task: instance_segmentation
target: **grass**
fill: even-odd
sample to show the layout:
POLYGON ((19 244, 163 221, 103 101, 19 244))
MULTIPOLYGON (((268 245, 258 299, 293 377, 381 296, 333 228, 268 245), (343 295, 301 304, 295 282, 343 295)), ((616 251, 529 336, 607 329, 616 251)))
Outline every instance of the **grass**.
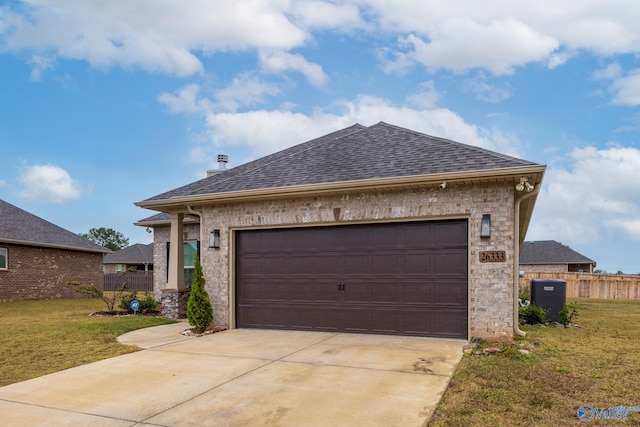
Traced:
MULTIPOLYGON (((471 354, 463 358, 429 425, 433 427, 466 425, 483 426, 539 426, 584 425, 577 417, 577 411, 581 404, 588 404, 596 408, 608 408, 618 406, 640 406, 640 366, 638 352, 640 341, 640 302, 624 300, 585 300, 578 300, 581 308, 573 323, 579 324, 582 328, 547 328, 521 327, 528 334, 525 338, 516 340, 515 344, 536 344, 529 355, 522 354, 514 347, 503 347, 506 351, 490 356, 471 354)), ((640 426, 640 412, 631 412, 624 425, 640 426)), ((621 420, 594 420, 588 424, 603 425, 621 420)))
POLYGON ((174 322, 158 317, 142 316, 96 317, 87 316, 92 312, 105 310, 105 304, 98 299, 84 299, 0 302, 0 387, 57 371, 140 350, 136 347, 119 344, 116 338, 122 334, 133 330, 174 322))
MULTIPOLYGON (((608 408, 618 406, 640 406, 638 348, 640 340, 640 301, 609 301, 580 300, 581 310, 574 322, 583 327, 566 329, 522 327, 527 333, 526 338, 516 340, 515 344, 536 344, 531 354, 523 355, 515 347, 503 346, 503 352, 490 356, 468 355, 463 358, 429 426, 532 426, 585 425, 576 416, 578 406, 586 403, 598 408, 608 408)), ((6 385, 84 364, 135 351, 136 347, 117 344, 116 337, 131 330, 172 322, 158 317, 88 317, 89 312, 104 310, 104 302, 94 299, 0 302, 0 386, 6 385)), ((631 412, 624 425, 640 426, 640 412, 631 412)), ((606 425, 620 420, 593 420, 588 425, 606 425)))

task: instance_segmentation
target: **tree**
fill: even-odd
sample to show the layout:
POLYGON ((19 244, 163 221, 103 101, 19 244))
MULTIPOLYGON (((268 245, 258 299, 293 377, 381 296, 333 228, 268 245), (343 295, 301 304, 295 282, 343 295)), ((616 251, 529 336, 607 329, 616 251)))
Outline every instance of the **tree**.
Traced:
POLYGON ((119 232, 110 228, 100 227, 102 228, 91 228, 87 234, 80 233, 79 235, 101 246, 111 250, 116 251, 128 246, 129 244, 129 239, 119 232))
POLYGON ((127 282, 125 282, 114 292, 109 296, 104 293, 104 291, 93 284, 86 285, 82 285, 79 281, 69 281, 67 285, 75 287, 76 292, 87 294, 93 298, 98 298, 102 300, 107 305, 107 309, 110 313, 114 311, 114 306, 116 301, 120 299, 122 295, 127 289, 127 282))
POLYGON ((187 305, 187 317, 190 325, 194 327, 194 332, 199 333, 204 332, 209 325, 213 322, 213 310, 209 296, 204 286, 205 282, 201 264, 197 255, 195 257, 193 281, 187 305))

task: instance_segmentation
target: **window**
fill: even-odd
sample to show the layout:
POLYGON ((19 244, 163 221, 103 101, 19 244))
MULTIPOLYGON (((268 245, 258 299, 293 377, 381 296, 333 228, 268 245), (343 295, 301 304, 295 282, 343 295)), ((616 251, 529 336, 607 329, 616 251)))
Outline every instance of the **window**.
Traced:
POLYGON ((193 282, 193 277, 195 260, 195 256, 198 255, 199 242, 193 241, 184 242, 184 249, 183 247, 184 255, 184 280, 186 287, 190 288, 193 282))
POLYGON ((8 264, 7 260, 8 250, 4 248, 0 248, 0 270, 4 270, 8 269, 8 264))
POLYGON ((116 264, 116 272, 122 272, 122 264, 116 264))
MULTIPOLYGON (((183 243, 183 251, 184 273, 184 281, 187 288, 190 288, 193 281, 193 276, 195 260, 195 255, 200 256, 200 241, 187 241, 183 243)), ((166 242, 167 265, 166 272, 168 281, 168 272, 170 248, 170 242, 166 242)))

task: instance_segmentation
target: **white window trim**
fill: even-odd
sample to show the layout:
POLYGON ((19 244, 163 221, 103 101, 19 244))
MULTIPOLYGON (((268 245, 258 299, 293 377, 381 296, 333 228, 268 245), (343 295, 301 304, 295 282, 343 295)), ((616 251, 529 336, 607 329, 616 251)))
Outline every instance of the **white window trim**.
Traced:
POLYGON ((0 267, 0 271, 4 271, 8 270, 9 261, 8 258, 8 252, 9 252, 7 248, 0 247, 0 251, 4 251, 5 259, 5 267, 0 267))

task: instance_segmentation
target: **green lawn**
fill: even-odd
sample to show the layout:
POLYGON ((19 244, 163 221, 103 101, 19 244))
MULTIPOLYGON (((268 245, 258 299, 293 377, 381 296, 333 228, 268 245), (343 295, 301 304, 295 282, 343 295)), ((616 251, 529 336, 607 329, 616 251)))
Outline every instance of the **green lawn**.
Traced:
POLYGON ((88 316, 91 312, 105 310, 105 304, 97 299, 62 300, 0 302, 0 386, 3 386, 80 365, 136 351, 136 347, 119 344, 116 339, 121 334, 137 329, 174 322, 158 317, 143 316, 97 317, 88 316))
MULTIPOLYGON (((515 342, 536 344, 531 354, 523 355, 514 347, 493 356, 470 355, 463 358, 429 426, 543 426, 586 425, 577 418, 577 410, 584 403, 596 408, 609 408, 619 406, 640 406, 640 301, 603 300, 578 300, 582 308, 574 322, 582 328, 538 328, 523 326, 528 336, 515 342)), ((640 426, 640 412, 630 412, 624 426, 640 426)), ((611 425, 621 420, 595 419, 587 425, 611 425)))
MULTIPOLYGON (((581 300, 582 309, 574 322, 583 327, 566 329, 523 327, 528 336, 515 342, 536 344, 531 354, 522 356, 515 348, 504 347, 506 351, 492 356, 468 355, 463 358, 429 426, 535 426, 584 425, 575 415, 579 406, 587 403, 599 409, 620 406, 640 406, 640 301, 605 301, 581 300)), ((0 302, 0 386, 36 377, 64 369, 135 351, 135 347, 121 345, 115 340, 118 335, 132 330, 172 322, 156 317, 133 316, 116 318, 87 316, 90 312, 104 310, 104 305, 100 300, 80 299, 71 300, 0 302)), ((640 426, 640 412, 632 412, 623 425, 640 426)), ((620 420, 594 420, 587 425, 609 425, 620 420)))

